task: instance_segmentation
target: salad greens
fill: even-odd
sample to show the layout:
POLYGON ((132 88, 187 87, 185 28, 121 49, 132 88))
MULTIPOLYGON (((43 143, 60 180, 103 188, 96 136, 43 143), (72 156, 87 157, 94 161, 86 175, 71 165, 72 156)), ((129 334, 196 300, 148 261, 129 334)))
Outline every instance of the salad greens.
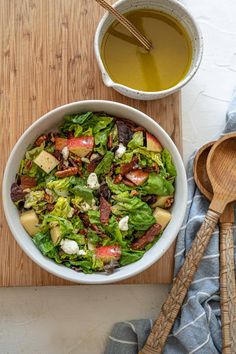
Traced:
POLYGON ((106 271, 110 273, 116 268, 138 261, 151 246, 158 240, 171 217, 170 207, 174 200, 176 170, 171 156, 168 150, 162 147, 158 140, 143 128, 130 121, 112 117, 104 113, 85 112, 85 113, 65 116, 59 131, 41 135, 26 152, 21 162, 16 180, 11 189, 11 197, 19 211, 22 225, 32 238, 33 242, 43 255, 71 269, 89 274, 96 271, 106 271))

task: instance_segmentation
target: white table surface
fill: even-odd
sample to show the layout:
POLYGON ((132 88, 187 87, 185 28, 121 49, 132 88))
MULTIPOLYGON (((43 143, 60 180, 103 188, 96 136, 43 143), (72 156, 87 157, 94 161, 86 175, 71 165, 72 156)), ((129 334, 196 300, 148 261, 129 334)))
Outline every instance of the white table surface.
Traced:
MULTIPOLYGON (((167 293, 168 287, 159 285, 147 286, 84 286, 40 288, 16 288, 0 289, 0 354, 98 354, 103 353, 105 339, 113 323, 117 321, 149 317, 155 318, 167 293)), ((233 89, 236 84, 236 0, 209 0, 205 1, 189 0, 181 1, 186 5, 198 21, 203 32, 205 43, 203 62, 199 71, 193 80, 183 91, 182 97, 183 113, 184 158, 186 160, 195 148, 216 137, 224 126, 225 114, 233 89)))

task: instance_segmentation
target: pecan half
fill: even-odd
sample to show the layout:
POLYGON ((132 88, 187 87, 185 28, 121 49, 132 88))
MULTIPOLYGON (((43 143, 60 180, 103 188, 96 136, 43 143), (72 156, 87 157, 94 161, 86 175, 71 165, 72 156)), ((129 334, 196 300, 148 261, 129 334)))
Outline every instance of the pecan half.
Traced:
POLYGON ((145 233, 143 236, 142 236, 136 241, 131 244, 131 248, 135 250, 140 250, 153 241, 156 236, 160 233, 161 229, 161 225, 159 224, 155 224, 149 228, 145 233))
POLYGON ((59 177, 60 178, 64 178, 70 176, 72 176, 78 174, 79 171, 77 167, 70 167, 61 171, 57 171, 55 174, 55 176, 59 177))
POLYGON ((34 143, 34 147, 35 146, 39 147, 43 142, 47 141, 48 138, 47 135, 43 134, 44 135, 39 136, 34 143))

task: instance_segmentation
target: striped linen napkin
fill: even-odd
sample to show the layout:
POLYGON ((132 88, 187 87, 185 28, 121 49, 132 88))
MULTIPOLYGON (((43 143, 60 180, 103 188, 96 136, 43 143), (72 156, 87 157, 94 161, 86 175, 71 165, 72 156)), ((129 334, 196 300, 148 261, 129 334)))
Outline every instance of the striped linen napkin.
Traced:
MULTIPOLYGON (((213 234, 193 281, 188 291, 185 302, 168 338, 165 348, 163 354, 214 354, 221 353, 221 330, 220 307, 219 284, 219 231, 218 227, 213 234)), ((188 185, 188 204, 184 222, 177 239, 175 259, 175 275, 177 273, 184 261, 185 255, 190 248, 193 240, 204 218, 209 206, 209 202, 204 197, 197 188, 194 181, 193 170, 194 154, 190 158, 187 169, 188 185)), ((136 321, 123 322, 115 324, 109 337, 104 354, 137 354, 144 344, 152 328, 152 320, 148 319, 134 320, 136 321)), ((226 126, 223 135, 232 132, 236 131, 236 90, 228 111, 226 121, 226 126)), ((236 245, 236 226, 234 226, 234 239, 236 245)))

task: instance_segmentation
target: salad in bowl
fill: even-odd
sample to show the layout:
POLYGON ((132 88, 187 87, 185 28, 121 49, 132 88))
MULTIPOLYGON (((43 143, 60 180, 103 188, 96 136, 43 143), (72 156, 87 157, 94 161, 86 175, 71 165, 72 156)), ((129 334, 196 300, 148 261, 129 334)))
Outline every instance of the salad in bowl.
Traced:
POLYGON ((19 212, 20 221, 32 241, 42 254, 56 263, 77 272, 88 274, 98 272, 113 273, 115 269, 131 264, 141 259, 161 237, 172 216, 171 208, 175 198, 175 182, 177 175, 176 168, 169 150, 163 146, 155 136, 144 127, 129 119, 119 118, 114 115, 98 111, 86 111, 76 114, 65 114, 61 123, 57 128, 39 135, 25 153, 14 181, 11 185, 10 195, 19 212))

